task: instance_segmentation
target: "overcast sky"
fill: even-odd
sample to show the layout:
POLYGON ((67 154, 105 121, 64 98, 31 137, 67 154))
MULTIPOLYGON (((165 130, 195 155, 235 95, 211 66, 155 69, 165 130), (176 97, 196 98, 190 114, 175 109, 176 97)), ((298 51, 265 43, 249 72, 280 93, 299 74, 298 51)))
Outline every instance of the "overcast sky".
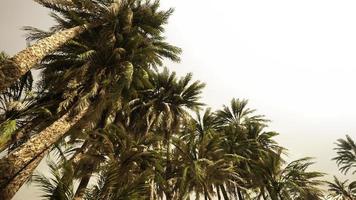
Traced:
MULTIPOLYGON (((250 107, 257 109, 259 114, 263 114, 272 120, 270 129, 281 133, 277 140, 290 150, 290 160, 310 155, 316 158, 317 163, 314 168, 331 174, 339 175, 334 162, 330 161, 334 154, 334 142, 346 134, 356 138, 356 96, 355 92, 356 80, 356 1, 306 0, 293 1, 287 0, 248 0, 218 0, 161 0, 164 8, 172 7, 176 10, 167 27, 167 40, 183 49, 182 62, 178 64, 167 63, 167 67, 181 74, 193 72, 195 78, 207 83, 203 98, 206 103, 214 108, 219 108, 223 104, 228 104, 232 97, 250 99, 250 107)), ((48 16, 48 11, 29 0, 0 0, 0 48, 12 55, 25 47, 24 32, 19 29, 23 26, 29 25, 44 29, 52 25, 52 21, 48 16)))

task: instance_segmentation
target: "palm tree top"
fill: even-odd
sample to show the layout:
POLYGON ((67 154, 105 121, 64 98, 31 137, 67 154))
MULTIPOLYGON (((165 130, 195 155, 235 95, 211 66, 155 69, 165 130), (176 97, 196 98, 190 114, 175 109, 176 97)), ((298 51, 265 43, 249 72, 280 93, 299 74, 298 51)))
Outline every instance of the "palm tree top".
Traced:
POLYGON ((336 161, 336 162, 339 167, 340 171, 346 174, 347 174, 350 170, 352 174, 356 174, 356 144, 352 138, 348 135, 346 135, 346 139, 338 139, 336 143, 337 147, 333 149, 335 149, 337 153, 337 156, 332 159, 336 161))

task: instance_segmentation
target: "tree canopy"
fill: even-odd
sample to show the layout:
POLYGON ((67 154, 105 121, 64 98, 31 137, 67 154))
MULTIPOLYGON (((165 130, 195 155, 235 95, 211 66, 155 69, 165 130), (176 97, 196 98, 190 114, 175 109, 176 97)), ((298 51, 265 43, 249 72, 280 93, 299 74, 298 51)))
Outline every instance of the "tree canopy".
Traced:
MULTIPOLYGON (((162 10, 159 1, 137 0, 34 0, 50 10, 55 23, 47 32, 33 27, 24 27, 28 32, 27 38, 33 45, 11 58, 4 52, 0 53, 0 75, 3 71, 12 70, 6 79, 0 76, 3 86, 0 90, 0 151, 4 155, 0 160, 0 198, 6 200, 11 199, 21 186, 27 181, 41 189, 43 199, 77 200, 81 199, 92 200, 164 199, 181 200, 188 199, 291 200, 316 200, 321 199, 356 200, 356 180, 341 181, 335 176, 333 181, 325 181, 325 174, 311 169, 314 158, 306 157, 289 162, 286 149, 275 140, 279 132, 270 130, 268 118, 249 107, 248 100, 235 98, 215 111, 200 100, 206 83, 194 79, 191 73, 181 76, 163 66, 167 60, 179 62, 181 49, 166 41, 165 26, 174 9, 162 10), (49 155, 50 176, 34 171, 45 155, 49 155), (40 72, 39 78, 31 76, 34 69, 40 72)), ((336 141, 337 157, 333 158, 342 173, 356 174, 356 144, 351 136, 336 141)))

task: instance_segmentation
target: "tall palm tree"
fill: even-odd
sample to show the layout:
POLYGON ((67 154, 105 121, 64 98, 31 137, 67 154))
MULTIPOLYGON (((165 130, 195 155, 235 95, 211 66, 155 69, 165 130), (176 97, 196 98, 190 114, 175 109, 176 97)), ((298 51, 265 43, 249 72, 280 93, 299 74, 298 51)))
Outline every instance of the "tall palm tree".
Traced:
MULTIPOLYGON (((266 124, 268 121, 261 115, 254 114, 255 110, 248 108, 248 100, 232 99, 230 105, 224 105, 223 108, 215 112, 215 115, 219 125, 218 129, 223 138, 222 147, 226 153, 239 155, 245 159, 235 165, 235 170, 244 180, 233 183, 228 183, 220 186, 222 191, 228 191, 228 193, 234 196, 234 198, 242 200, 250 196, 247 194, 247 190, 256 187, 257 182, 253 178, 255 174, 253 168, 253 164, 251 161, 259 159, 262 153, 275 151, 280 148, 272 138, 278 134, 274 132, 265 132, 266 124)), ((228 195, 224 195, 226 200, 228 195)))
MULTIPOLYGON (((78 117, 74 118, 69 118, 72 120, 68 122, 69 114, 66 114, 50 126, 41 131, 42 134, 37 135, 22 145, 5 157, 0 160, 0 167, 2 171, 1 176, 2 178, 0 182, 1 184, 1 194, 2 199, 10 199, 17 191, 28 178, 31 174, 31 171, 25 174, 21 174, 21 171, 27 171, 29 166, 47 150, 52 144, 61 138, 61 133, 66 132, 79 120, 78 117), (16 185, 16 190, 10 185, 16 185), (51 143, 43 143, 47 141, 51 143)), ((81 116, 86 112, 84 111, 78 115, 81 116)), ((31 169, 33 170, 36 168, 32 166, 31 169)))
MULTIPOLYGON (((172 11, 159 11, 159 2, 150 3, 150 2, 127 1, 120 8, 122 12, 116 17, 124 20, 115 20, 110 26, 100 27, 89 33, 80 35, 76 40, 61 47, 56 52, 49 55, 44 59, 42 65, 45 69, 43 73, 43 87, 58 99, 52 107, 60 106, 58 120, 42 131, 28 142, 0 161, 0 169, 6 173, 1 174, 0 188, 4 190, 8 182, 16 177, 16 173, 22 169, 38 155, 59 139, 75 124, 81 121, 88 122, 85 116, 91 117, 98 116, 107 108, 120 101, 123 90, 128 90, 130 83, 137 84, 139 80, 145 79, 143 72, 153 66, 158 66, 162 64, 162 59, 167 57, 177 62, 179 49, 164 42, 162 35, 164 31, 163 27, 172 11), (94 104, 88 114, 86 111, 90 105, 94 104), (69 55, 69 60, 65 59, 64 55, 69 55), (67 111, 75 109, 71 113, 67 111), (72 117, 73 113, 79 113, 72 117), (45 81, 50 79, 53 81, 45 81)), ((62 15, 68 18, 72 17, 71 21, 66 20, 56 17, 60 28, 78 23, 76 17, 61 10, 62 15)), ((52 4, 55 9, 56 4, 52 4)))
MULTIPOLYGON (((194 109, 201 105, 198 100, 203 84, 196 82, 191 83, 191 75, 189 74, 179 79, 173 73, 169 73, 167 69, 162 72, 156 73, 150 73, 150 87, 146 89, 141 89, 137 91, 138 96, 134 99, 134 103, 128 102, 128 107, 117 111, 117 115, 113 122, 119 126, 123 126, 128 130, 127 132, 135 138, 139 138, 148 134, 152 134, 152 130, 156 135, 161 135, 160 132, 167 133, 164 131, 160 131, 163 121, 172 115, 176 122, 181 117, 185 117, 186 111, 185 109, 194 109), (149 117, 153 117, 152 113, 158 116, 161 112, 165 113, 163 119, 160 115, 154 123, 147 123, 147 121, 152 121, 149 117), (166 79, 166 77, 174 77, 173 79, 166 79)), ((94 171, 91 168, 89 171, 83 170, 91 166, 105 165, 105 160, 98 151, 104 148, 101 144, 105 141, 99 141, 99 138, 94 139, 93 135, 97 135, 98 130, 94 130, 93 134, 89 133, 89 138, 85 135, 76 134, 76 136, 70 135, 70 141, 76 142, 75 139, 85 140, 85 148, 81 147, 79 150, 86 153, 80 159, 72 164, 76 175, 73 178, 81 180, 75 195, 74 199, 80 199, 87 186, 88 182, 94 171), (94 163, 100 156, 101 158, 99 162, 94 163)), ((168 161, 163 164, 165 167, 165 173, 169 172, 167 165, 168 161)), ((162 134, 165 139, 167 135, 162 134)), ((165 122, 163 126, 167 125, 165 122)), ((167 154, 165 158, 169 157, 167 154)), ((167 143, 166 138, 165 143, 167 143)))
MULTIPOLYGON (((222 134, 219 134, 218 129, 218 122, 214 114, 208 109, 207 109, 202 113, 197 112, 196 117, 185 122, 182 129, 179 134, 174 136, 173 142, 174 146, 173 150, 172 161, 173 165, 172 174, 176 174, 173 179, 173 188, 175 188, 174 197, 178 199, 182 199, 188 198, 193 191, 198 199, 200 195, 203 195, 205 199, 211 199, 216 195, 220 196, 219 187, 229 182, 236 182, 240 179, 234 168, 234 164, 241 161, 241 157, 235 154, 229 154, 224 151, 222 143, 224 139, 222 134)), ((226 196, 226 190, 224 194, 226 196)))
POLYGON ((281 151, 277 154, 265 154, 265 156, 259 160, 259 164, 256 165, 256 171, 263 182, 268 195, 272 200, 293 199, 306 199, 311 196, 315 199, 321 199, 323 194, 320 187, 323 183, 320 179, 324 174, 319 172, 307 171, 308 168, 314 163, 310 161, 310 158, 304 158, 297 160, 291 162, 285 166, 284 165, 285 161, 281 158, 281 151))
POLYGON ((194 133, 188 133, 180 137, 175 137, 173 140, 174 147, 173 161, 175 164, 175 173, 177 173, 177 179, 175 184, 176 192, 176 199, 187 199, 193 191, 197 199, 199 199, 199 195, 203 195, 205 199, 212 199, 216 194, 214 186, 223 184, 226 181, 236 181, 239 177, 234 170, 233 163, 238 161, 239 157, 228 154, 224 154, 220 146, 220 139, 219 135, 208 134, 201 138, 193 132, 194 133))
POLYGON ((171 147, 171 137, 179 132, 182 124, 188 116, 188 110, 193 110, 197 109, 202 105, 199 101, 200 94, 204 85, 198 81, 192 82, 192 75, 188 74, 181 78, 177 78, 175 74, 168 71, 168 69, 165 69, 161 72, 149 71, 149 87, 144 88, 137 90, 137 95, 134 95, 134 99, 127 104, 127 107, 119 111, 115 119, 115 123, 121 124, 129 129, 131 133, 137 136, 153 133, 160 136, 165 139, 156 144, 165 151, 165 162, 163 165, 163 176, 166 181, 163 192, 167 198, 171 198, 172 192, 172 187, 170 187, 171 175, 170 177, 171 165, 170 161, 171 147))
MULTIPOLYGON (((174 102, 176 95, 171 95, 169 88, 166 84, 161 87, 154 87, 150 90, 144 89, 142 93, 132 94, 135 98, 117 111, 119 117, 111 120, 119 127, 110 125, 103 129, 94 130, 90 138, 85 141, 84 155, 77 167, 80 171, 85 171, 83 167, 89 163, 87 159, 94 160, 99 160, 98 171, 92 171, 91 176, 96 173, 100 174, 98 184, 92 188, 84 188, 86 193, 86 199, 163 199, 167 196, 171 199, 188 199, 190 195, 194 193, 197 199, 202 196, 206 199, 211 199, 215 196, 226 199, 286 199, 321 199, 322 194, 319 187, 321 183, 318 179, 323 175, 318 172, 311 172, 307 170, 312 163, 309 158, 301 159, 286 165, 281 156, 282 149, 273 141, 274 132, 264 132, 265 125, 253 120, 243 122, 238 126, 232 125, 222 125, 222 121, 209 109, 193 118, 189 117, 181 122, 179 128, 170 133, 171 152, 168 158, 166 151, 169 145, 158 145, 165 141, 165 135, 161 133, 161 126, 168 125, 159 120, 151 125, 148 132, 146 131, 149 124, 145 116, 148 111, 153 112, 151 107, 158 110, 162 104, 162 111, 168 112, 165 104, 174 102), (230 188, 240 189, 234 191, 230 188), (167 167, 169 159, 169 171, 167 167)), ((53 195, 62 189, 58 183, 56 188, 52 187, 53 195)), ((69 185, 73 183, 75 178, 83 176, 83 174, 72 177, 69 185)), ((84 139, 86 135, 82 136, 77 135, 77 139, 84 139)), ((152 80, 152 86, 156 84, 152 80)), ((56 182, 62 182, 63 178, 56 182)))
POLYGON ((161 142, 164 146, 165 152, 164 175, 165 183, 164 192, 167 199, 171 199, 174 193, 172 179, 172 167, 171 156, 172 150, 171 137, 174 135, 179 134, 180 128, 182 124, 188 117, 188 111, 199 109, 203 104, 199 102, 200 95, 204 84, 200 83, 199 81, 191 82, 192 76, 193 75, 189 74, 177 80, 175 73, 171 73, 165 68, 162 73, 153 74, 150 79, 155 89, 151 91, 147 91, 143 93, 143 100, 147 107, 146 117, 148 124, 148 128, 152 127, 152 131, 156 134, 160 134, 165 139, 161 142))
POLYGON ((42 186, 46 199, 53 199, 53 197, 65 197, 69 199, 142 199, 149 194, 148 180, 152 177, 153 172, 152 168, 159 160, 159 152, 147 147, 156 143, 158 138, 151 134, 139 137, 138 139, 135 135, 129 134, 125 128, 121 126, 108 125, 105 129, 98 130, 97 137, 105 139, 100 142, 91 141, 96 144, 96 152, 86 153, 87 158, 83 157, 81 162, 74 166, 64 156, 64 165, 60 168, 56 167, 56 170, 66 170, 66 177, 63 177, 64 173, 56 174, 54 181, 49 181, 47 177, 41 176, 39 180, 36 175, 34 180, 42 186), (97 160, 100 156, 101 163, 98 169, 99 179, 94 187, 86 188, 84 193, 86 197, 78 197, 75 195, 78 191, 75 192, 72 187, 62 187, 67 185, 72 186, 77 175, 85 171, 85 165, 88 165, 88 160, 97 160), (50 182, 50 187, 48 187, 48 182, 50 182))
POLYGON ((113 144, 112 148, 108 148, 109 152, 109 159, 105 169, 103 175, 107 179, 99 191, 99 199, 126 199, 131 196, 134 199, 144 198, 149 196, 149 181, 154 172, 153 169, 158 166, 159 158, 159 152, 153 149, 150 149, 149 146, 153 145, 159 138, 151 134, 143 136, 138 138, 133 135, 128 134, 123 127, 114 128, 114 130, 110 130, 111 134, 109 136, 113 144))
POLYGON ((162 72, 148 71, 149 78, 148 79, 149 87, 139 88, 130 103, 127 104, 129 110, 125 112, 125 109, 121 109, 123 113, 130 114, 130 116, 118 116, 122 121, 126 121, 127 127, 136 127, 137 130, 131 130, 137 134, 146 134, 153 129, 158 133, 158 129, 164 127, 167 129, 160 132, 166 132, 162 134, 168 134, 167 131, 171 131, 170 129, 178 128, 182 119, 188 115, 188 110, 195 110, 200 108, 203 104, 199 102, 200 96, 205 85, 199 81, 192 82, 192 74, 188 74, 183 77, 178 78, 174 72, 170 72, 166 67, 162 72))
POLYGON ((47 0, 34 0, 44 6, 50 8, 67 16, 71 15, 76 17, 77 22, 82 22, 75 26, 66 27, 66 29, 53 29, 52 31, 42 35, 44 37, 31 46, 21 51, 0 65, 0 91, 1 91, 8 87, 42 60, 45 56, 54 51, 69 41, 86 31, 108 22, 109 15, 111 18, 118 14, 119 7, 121 6, 120 1, 113 1, 113 4, 107 5, 89 0, 79 1, 75 1, 57 0, 53 1, 47 0))
POLYGON ((245 158, 240 162, 235 164, 235 171, 242 177, 243 181, 235 182, 235 183, 226 185, 228 191, 237 198, 242 199, 246 198, 250 196, 247 192, 249 190, 257 189, 260 185, 264 185, 261 182, 261 178, 256 176, 256 165, 255 161, 261 159, 264 154, 275 154, 275 151, 277 151, 278 146, 274 139, 277 133, 268 131, 264 131, 265 125, 253 122, 251 123, 247 123, 239 128, 233 127, 234 126, 225 127, 221 133, 222 133, 224 139, 222 143, 222 147, 226 153, 235 154, 239 156, 245 158))

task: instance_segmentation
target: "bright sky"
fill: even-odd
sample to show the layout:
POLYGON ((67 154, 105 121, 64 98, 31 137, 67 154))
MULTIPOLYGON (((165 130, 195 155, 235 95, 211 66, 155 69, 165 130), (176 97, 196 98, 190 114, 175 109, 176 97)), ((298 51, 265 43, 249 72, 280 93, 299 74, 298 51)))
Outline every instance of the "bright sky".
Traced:
MULTIPOLYGON (((221 0, 217 1, 207 0, 162 0, 163 7, 174 7, 176 10, 167 28, 167 39, 184 50, 181 64, 167 64, 170 69, 176 70, 180 74, 193 72, 195 78, 207 83, 204 95, 204 101, 214 108, 218 108, 223 104, 228 104, 233 97, 250 99, 250 107, 257 109, 258 113, 266 115, 271 121, 271 129, 281 133, 277 140, 290 150, 290 160, 306 156, 317 157, 317 163, 314 168, 332 174, 338 174, 335 163, 329 160, 334 156, 334 142, 346 134, 356 138, 356 96, 355 92, 356 80, 356 1, 306 0, 293 1, 285 0, 251 0, 247 1, 237 0, 221 0)), ((47 15, 48 11, 29 0, 1 0, 0 5, 0 49, 7 51, 11 55, 25 47, 24 34, 20 27, 30 25, 42 28, 48 28, 52 23, 47 15)))
POLYGON ((335 163, 329 160, 334 156, 334 142, 346 134, 356 137, 356 96, 354 90, 356 83, 356 11, 356 1, 305 0, 297 1, 276 0, 270 1, 235 1, 223 0, 219 1, 205 0, 164 1, 164 6, 176 7, 176 12, 171 19, 168 28, 168 39, 184 49, 182 64, 174 65, 174 69, 180 72, 193 72, 195 77, 207 83, 207 87, 204 94, 204 101, 215 108, 219 108, 222 104, 226 104, 234 97, 249 99, 251 106, 272 120, 271 129, 281 133, 278 141, 290 150, 290 158, 294 159, 306 156, 317 157, 316 168, 328 173, 337 174, 335 163))

